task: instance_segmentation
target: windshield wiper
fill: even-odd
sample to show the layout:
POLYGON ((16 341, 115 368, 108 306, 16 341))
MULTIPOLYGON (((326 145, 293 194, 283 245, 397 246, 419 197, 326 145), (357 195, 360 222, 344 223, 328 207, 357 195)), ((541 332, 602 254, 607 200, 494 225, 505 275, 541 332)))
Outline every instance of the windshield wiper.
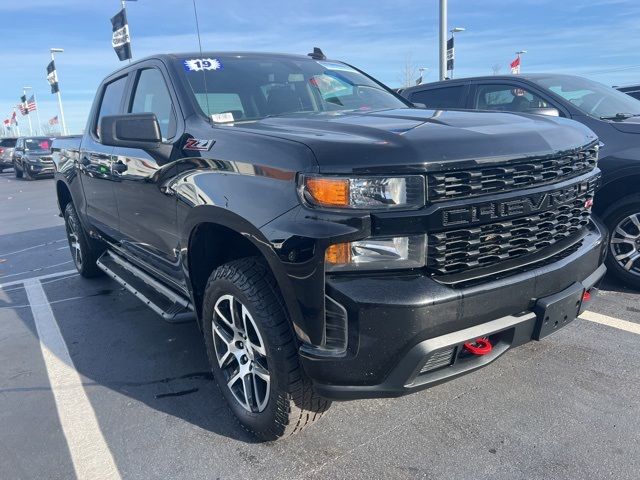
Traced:
POLYGON ((640 114, 622 113, 616 113, 615 115, 611 116, 601 116, 600 119, 605 120, 621 120, 628 119, 628 118, 640 116, 640 114))

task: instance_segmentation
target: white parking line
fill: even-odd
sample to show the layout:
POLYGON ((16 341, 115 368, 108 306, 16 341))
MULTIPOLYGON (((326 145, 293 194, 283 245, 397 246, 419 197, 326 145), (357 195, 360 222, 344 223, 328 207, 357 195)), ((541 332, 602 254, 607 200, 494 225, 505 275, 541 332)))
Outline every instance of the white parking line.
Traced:
POLYGON ((60 421, 69 449, 77 478, 82 479, 121 479, 120 475, 112 455, 103 436, 94 411, 83 387, 81 379, 75 368, 40 281, 35 278, 23 282, 32 311, 48 376, 53 393, 60 421))
POLYGON ((635 323, 619 319, 594 312, 586 311, 580 315, 581 319, 604 325, 640 335, 640 324, 635 323))
POLYGON ((67 270, 59 272, 56 272, 35 277, 17 280, 0 284, 0 290, 17 285, 21 285, 30 280, 41 280, 53 278, 60 277, 67 275, 79 275, 76 269, 71 270, 67 270))

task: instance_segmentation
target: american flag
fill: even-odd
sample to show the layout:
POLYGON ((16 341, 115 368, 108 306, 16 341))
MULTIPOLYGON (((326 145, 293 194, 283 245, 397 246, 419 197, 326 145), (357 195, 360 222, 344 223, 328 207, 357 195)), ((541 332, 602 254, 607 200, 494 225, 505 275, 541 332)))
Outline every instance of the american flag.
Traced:
POLYGON ((22 115, 28 115, 29 110, 28 109, 23 103, 20 103, 16 105, 16 106, 22 115))
POLYGON ((58 122, 58 117, 57 115, 48 120, 49 125, 56 125, 60 122, 58 122))
POLYGON ((33 111, 37 110, 37 108, 34 96, 33 94, 27 101, 28 111, 33 111))

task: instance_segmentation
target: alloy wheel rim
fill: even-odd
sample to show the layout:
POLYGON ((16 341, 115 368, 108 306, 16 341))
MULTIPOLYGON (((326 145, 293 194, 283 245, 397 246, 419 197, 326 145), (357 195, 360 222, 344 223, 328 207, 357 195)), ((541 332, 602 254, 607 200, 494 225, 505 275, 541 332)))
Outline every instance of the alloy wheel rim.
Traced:
POLYGON ((615 260, 622 269, 637 276, 640 276, 640 213, 634 213, 621 220, 611 233, 610 249, 615 260))
POLYGON ((270 376, 264 343, 253 318, 247 308, 233 295, 228 294, 220 297, 215 304, 212 322, 212 330, 213 342, 217 361, 226 381, 226 385, 240 405, 249 412, 256 413, 262 412, 267 407, 270 391, 270 376))
POLYGON ((71 219, 69 219, 67 227, 67 234, 73 260, 77 268, 80 269, 82 266, 82 253, 78 234, 75 225, 71 219))

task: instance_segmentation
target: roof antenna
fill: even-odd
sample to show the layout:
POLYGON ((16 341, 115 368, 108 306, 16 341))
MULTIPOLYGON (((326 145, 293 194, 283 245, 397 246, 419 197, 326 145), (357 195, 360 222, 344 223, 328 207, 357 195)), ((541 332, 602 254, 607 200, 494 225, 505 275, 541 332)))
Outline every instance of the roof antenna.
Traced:
POLYGON ((320 48, 318 47, 314 47, 313 51, 314 52, 306 54, 312 58, 312 59, 317 60, 326 60, 327 58, 320 48))
MULTIPOLYGON (((191 0, 193 1, 193 5, 195 20, 196 27, 199 47, 199 51, 201 59, 203 55, 202 50, 201 40, 199 26, 197 10, 196 4, 196 0, 191 0)), ((211 117, 209 102, 208 92, 206 80, 206 73, 204 69, 202 70, 204 90, 206 102, 207 110, 207 118, 210 123, 211 121, 210 115, 211 117)))

